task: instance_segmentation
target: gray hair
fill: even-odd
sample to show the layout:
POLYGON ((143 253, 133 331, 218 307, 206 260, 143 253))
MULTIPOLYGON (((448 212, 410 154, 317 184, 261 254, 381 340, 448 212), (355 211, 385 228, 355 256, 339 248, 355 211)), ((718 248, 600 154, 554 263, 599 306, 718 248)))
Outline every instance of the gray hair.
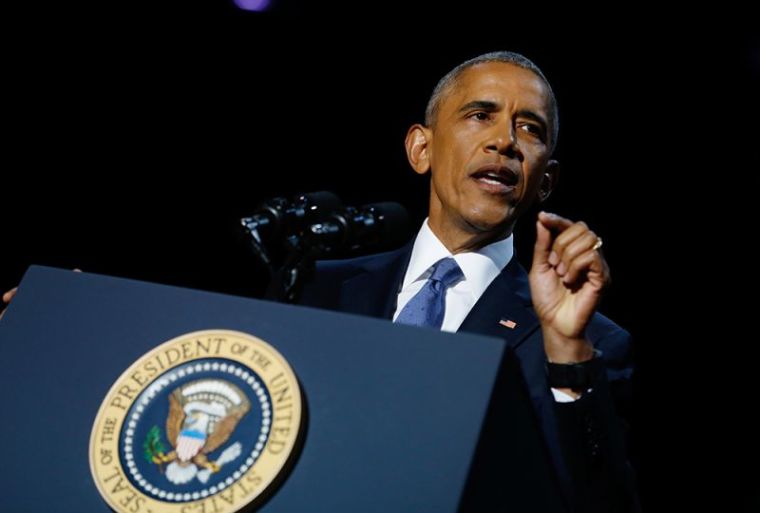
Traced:
POLYGON ((497 62, 512 64, 531 71, 541 78, 548 88, 550 96, 550 103, 551 143, 550 150, 553 151, 556 145, 559 129, 559 117, 556 99, 550 84, 543 73, 536 64, 521 54, 505 51, 497 51, 484 54, 468 60, 460 64, 446 74, 436 85, 429 99, 425 112, 425 125, 429 127, 433 126, 436 120, 441 101, 450 88, 454 86, 463 72, 471 67, 482 63, 497 62))

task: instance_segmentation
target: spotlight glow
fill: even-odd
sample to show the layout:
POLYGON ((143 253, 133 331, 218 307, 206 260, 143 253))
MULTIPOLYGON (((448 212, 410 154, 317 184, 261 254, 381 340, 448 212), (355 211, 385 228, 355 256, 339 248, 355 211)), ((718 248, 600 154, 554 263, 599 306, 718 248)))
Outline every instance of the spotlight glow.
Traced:
POLYGON ((234 3, 241 9, 251 11, 263 11, 268 8, 270 4, 270 0, 234 0, 234 3))

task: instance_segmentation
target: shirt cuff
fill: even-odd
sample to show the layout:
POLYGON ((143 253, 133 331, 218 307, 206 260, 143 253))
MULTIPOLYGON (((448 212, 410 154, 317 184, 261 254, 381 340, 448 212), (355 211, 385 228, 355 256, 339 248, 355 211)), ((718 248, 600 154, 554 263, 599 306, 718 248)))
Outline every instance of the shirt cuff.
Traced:
MULTIPOLYGON (((555 400, 555 402, 566 403, 573 402, 581 398, 583 394, 577 398, 575 398, 572 396, 553 387, 551 390, 555 400)), ((591 388, 584 392, 584 394, 591 392, 591 388)))

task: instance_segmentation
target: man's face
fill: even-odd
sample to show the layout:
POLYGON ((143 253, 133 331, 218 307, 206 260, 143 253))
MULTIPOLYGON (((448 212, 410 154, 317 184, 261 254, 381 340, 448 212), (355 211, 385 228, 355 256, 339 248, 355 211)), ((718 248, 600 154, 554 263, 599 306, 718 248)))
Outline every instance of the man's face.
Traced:
POLYGON ((443 232, 452 228, 472 234, 500 233, 511 229, 515 221, 536 199, 549 162, 551 141, 550 92, 542 80, 531 71, 506 63, 484 63, 470 67, 462 73, 454 86, 445 91, 432 130, 427 130, 427 160, 432 173, 430 213, 430 224, 443 232))

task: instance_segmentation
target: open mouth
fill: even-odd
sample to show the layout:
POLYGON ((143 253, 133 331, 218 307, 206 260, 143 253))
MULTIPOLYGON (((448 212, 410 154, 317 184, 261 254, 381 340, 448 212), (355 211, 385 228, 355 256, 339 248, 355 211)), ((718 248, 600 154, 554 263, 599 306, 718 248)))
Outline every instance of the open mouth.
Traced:
POLYGON ((519 174, 507 167, 496 164, 491 164, 481 167, 470 175, 479 185, 480 187, 489 192, 498 193, 506 193, 511 192, 515 188, 519 181, 519 174))

